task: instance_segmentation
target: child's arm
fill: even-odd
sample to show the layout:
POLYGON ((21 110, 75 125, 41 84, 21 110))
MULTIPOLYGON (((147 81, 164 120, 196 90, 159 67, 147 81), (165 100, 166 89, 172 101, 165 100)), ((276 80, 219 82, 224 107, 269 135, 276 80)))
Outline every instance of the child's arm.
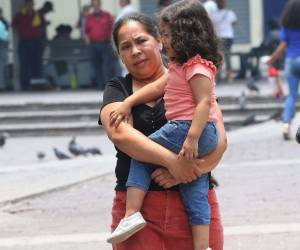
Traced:
POLYGON ((110 125, 114 124, 117 128, 120 123, 120 122, 124 120, 127 121, 131 113, 131 111, 132 107, 136 106, 142 103, 146 103, 150 101, 154 100, 162 96, 163 96, 168 74, 166 71, 163 76, 160 77, 160 78, 153 82, 148 84, 132 94, 132 95, 126 98, 119 107, 110 114, 110 125))
POLYGON ((191 78, 189 82, 191 86, 193 94, 196 104, 196 106, 191 126, 188 132, 187 136, 178 157, 184 157, 190 159, 197 158, 198 154, 198 142, 200 137, 203 130, 206 125, 208 119, 211 102, 212 87, 212 83, 210 79, 203 75, 197 74, 191 78))

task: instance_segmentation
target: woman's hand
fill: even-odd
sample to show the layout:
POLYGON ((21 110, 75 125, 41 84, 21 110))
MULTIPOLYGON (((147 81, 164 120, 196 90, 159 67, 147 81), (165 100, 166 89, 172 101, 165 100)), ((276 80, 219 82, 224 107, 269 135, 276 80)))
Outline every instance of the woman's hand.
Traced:
POLYGON ((203 163, 203 159, 195 159, 189 160, 183 157, 184 158, 178 158, 178 156, 174 154, 171 155, 173 156, 169 158, 167 164, 165 165, 170 173, 175 179, 181 183, 187 183, 191 182, 196 179, 203 174, 203 172, 201 168, 201 163, 203 163))
POLYGON ((180 183, 180 182, 173 177, 169 172, 167 169, 163 168, 158 168, 153 172, 151 176, 152 178, 156 183, 164 188, 170 188, 180 183))
MULTIPOLYGON (((156 183, 164 188, 168 188, 172 187, 181 183, 180 181, 173 177, 169 171, 165 168, 158 168, 153 172, 151 176, 152 178, 156 183)), ((204 161, 198 158, 196 162, 189 162, 193 164, 192 165, 191 167, 195 167, 195 163, 197 167, 194 170, 197 177, 199 177, 202 175, 202 171, 199 170, 201 163, 205 162, 204 161)))

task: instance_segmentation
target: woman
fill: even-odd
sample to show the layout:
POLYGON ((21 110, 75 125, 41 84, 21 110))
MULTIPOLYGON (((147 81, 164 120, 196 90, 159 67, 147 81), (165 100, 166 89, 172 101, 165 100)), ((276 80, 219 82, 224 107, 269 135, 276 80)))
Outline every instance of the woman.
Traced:
POLYGON ((289 89, 288 97, 285 102, 284 110, 282 115, 283 123, 283 138, 288 141, 291 137, 290 133, 291 125, 292 120, 295 114, 296 104, 298 98, 298 94, 300 75, 300 9, 300 0, 290 0, 287 4, 281 16, 281 23, 282 27, 280 33, 281 42, 277 48, 271 56, 271 57, 267 63, 270 65, 274 64, 282 55, 286 49, 285 64, 285 76, 288 83, 289 89))
MULTIPOLYGON (((122 122, 118 127, 110 126, 110 113, 115 110, 126 97, 147 84, 165 75, 166 71, 163 65, 160 53, 162 47, 157 26, 152 19, 142 14, 132 14, 119 20, 115 25, 113 31, 114 42, 121 59, 130 73, 124 78, 116 78, 107 83, 104 93, 103 104, 100 114, 101 121, 109 137, 118 149, 116 171, 117 183, 112 214, 113 218, 112 231, 124 216, 126 200, 126 183, 129 170, 131 157, 139 161, 150 162, 164 167, 154 172, 152 182, 141 212, 147 221, 147 226, 142 230, 124 242, 113 246, 115 250, 152 250, 163 249, 167 250, 180 249, 193 249, 192 237, 186 213, 179 194, 176 184, 180 182, 190 182, 203 173, 209 172, 218 164, 226 147, 226 137, 221 114, 219 110, 220 120, 217 124, 220 134, 220 141, 216 150, 206 157, 200 165, 185 159, 178 160, 176 155, 146 137, 166 123, 163 101, 161 100, 137 106, 132 111, 132 122, 122 122)), ((219 209, 212 181, 209 193, 209 200, 211 208, 210 247, 214 250, 223 250, 223 230, 221 222, 219 209)))

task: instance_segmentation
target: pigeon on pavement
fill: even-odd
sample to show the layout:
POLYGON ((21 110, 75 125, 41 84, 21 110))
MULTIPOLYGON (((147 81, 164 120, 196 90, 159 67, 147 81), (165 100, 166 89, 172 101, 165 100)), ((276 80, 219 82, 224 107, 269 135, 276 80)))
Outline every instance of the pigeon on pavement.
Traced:
POLYGON ((85 149, 85 153, 91 154, 94 155, 102 155, 102 154, 101 150, 95 147, 91 147, 93 148, 89 148, 85 149))
POLYGON ((37 154, 37 158, 40 160, 43 160, 45 157, 45 153, 41 151, 40 150, 37 154))
POLYGON ((250 114, 250 115, 246 117, 244 121, 242 122, 242 126, 246 126, 251 125, 256 123, 255 114, 250 114))
POLYGON ((70 159, 71 157, 57 149, 58 148, 53 148, 55 154, 57 158, 61 160, 70 159))
POLYGON ((254 81, 252 79, 248 81, 247 84, 247 88, 252 91, 259 92, 259 88, 255 85, 254 81))
POLYGON ((81 155, 86 155, 86 150, 80 145, 76 142, 76 137, 74 136, 69 143, 68 148, 71 153, 76 156, 81 155))
POLYGON ((241 95, 239 97, 238 102, 239 100, 240 109, 243 110, 246 108, 247 99, 244 91, 242 91, 241 95))
POLYGON ((3 133, 0 134, 0 147, 3 147, 5 144, 8 137, 8 133, 3 132, 3 133))

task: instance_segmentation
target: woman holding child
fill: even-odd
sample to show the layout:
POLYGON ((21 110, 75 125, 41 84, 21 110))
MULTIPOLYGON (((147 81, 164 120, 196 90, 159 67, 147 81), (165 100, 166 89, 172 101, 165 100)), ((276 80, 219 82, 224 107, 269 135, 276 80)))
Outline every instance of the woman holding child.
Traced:
MULTIPOLYGON (((177 183, 186 183, 196 180, 198 176, 204 175, 217 166, 226 148, 226 136, 221 111, 216 105, 216 123, 219 139, 215 150, 203 157, 203 161, 182 157, 178 159, 177 155, 146 137, 162 127, 167 121, 165 115, 164 103, 161 98, 133 107, 130 119, 121 122, 117 127, 111 124, 111 114, 119 107, 126 98, 143 87, 157 80, 166 78, 167 71, 163 65, 160 53, 162 45, 157 25, 152 19, 142 14, 132 14, 119 20, 114 26, 113 37, 119 55, 129 72, 127 76, 113 79, 106 84, 100 116, 101 121, 109 137, 115 145, 117 150, 117 159, 116 172, 117 182, 112 214, 113 218, 112 225, 114 231, 125 214, 126 206, 126 184, 130 168, 131 158, 139 161, 146 162, 161 166, 152 173, 152 180, 141 209, 141 213, 148 224, 144 228, 121 243, 113 244, 113 250, 156 250, 163 249, 168 250, 185 249, 190 250, 194 249, 193 238, 185 207, 183 204, 177 183)), ((209 181, 208 202, 210 206, 209 245, 212 250, 223 250, 223 230, 219 208, 214 188, 215 182, 209 173, 209 181)), ((207 14, 203 14, 205 22, 207 14)))

